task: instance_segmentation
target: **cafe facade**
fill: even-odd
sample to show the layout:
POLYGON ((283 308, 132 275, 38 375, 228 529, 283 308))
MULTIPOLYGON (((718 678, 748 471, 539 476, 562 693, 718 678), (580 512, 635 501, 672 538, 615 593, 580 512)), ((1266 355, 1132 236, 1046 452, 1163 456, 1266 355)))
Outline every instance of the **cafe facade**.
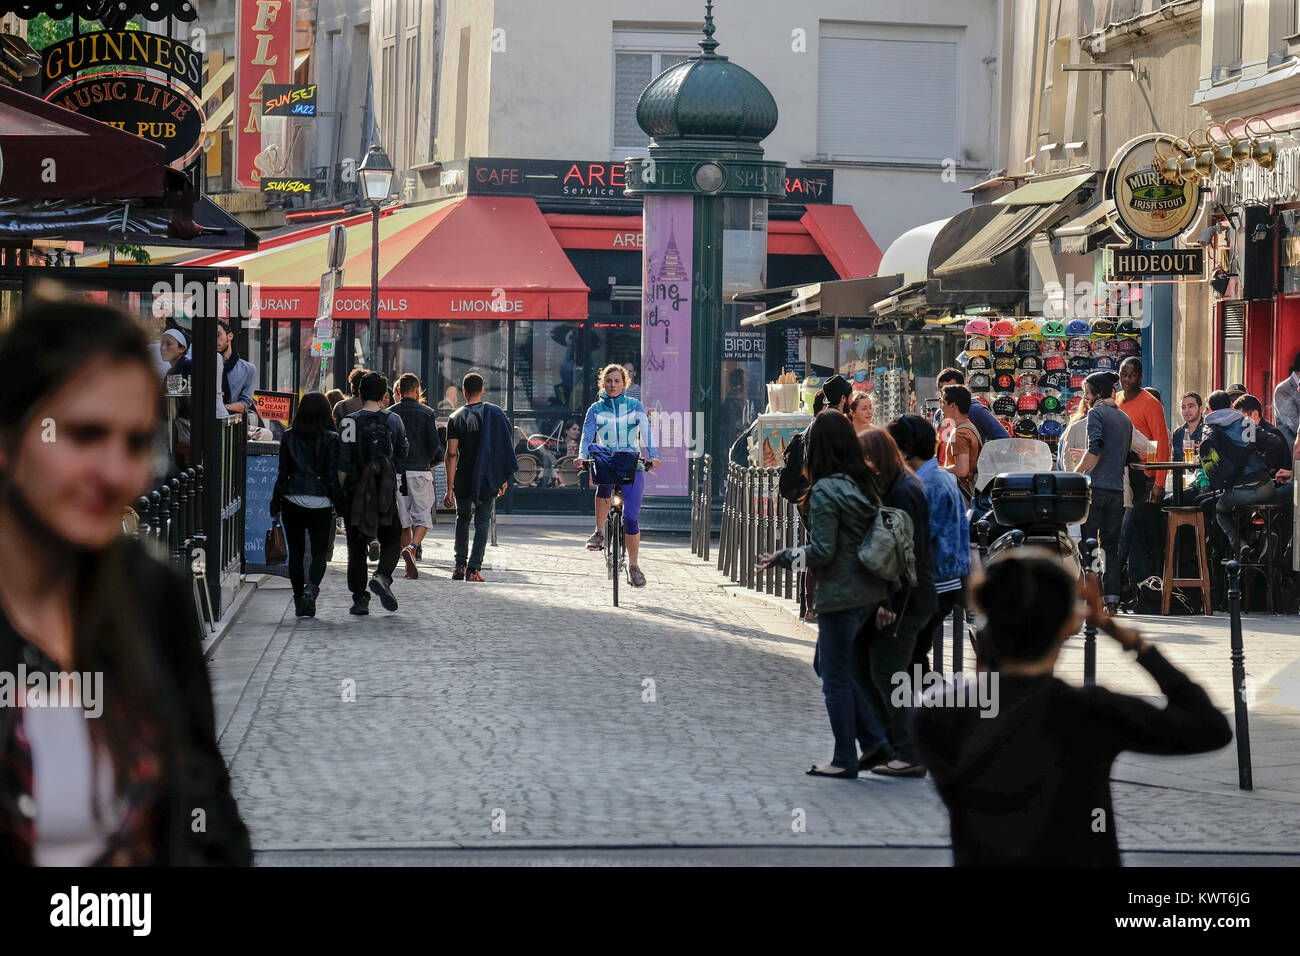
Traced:
MULTIPOLYGON (((317 335, 321 277, 326 265, 330 225, 313 226, 265 241, 255 253, 200 258, 193 265, 238 267, 259 290, 249 349, 263 388, 294 393, 345 387, 353 367, 378 368, 391 380, 403 372, 417 373, 441 421, 463 401, 459 382, 472 369, 487 379, 486 399, 505 408, 514 425, 522 468, 502 507, 515 512, 582 511, 591 504, 572 462, 574 437, 587 408, 597 398, 599 369, 613 362, 629 367, 634 397, 641 386, 643 238, 641 200, 625 196, 625 165, 603 161, 470 159, 443 166, 442 195, 428 203, 384 209, 380 221, 378 308, 381 340, 376 354, 369 341, 370 215, 342 220, 347 239, 342 281, 329 303, 332 343, 324 350, 317 335)), ((767 249, 758 271, 763 285, 777 286, 874 275, 882 254, 851 206, 835 205, 833 170, 791 169, 786 174, 784 202, 771 203, 766 222, 767 249)), ((741 408, 762 411, 770 367, 785 358, 766 334, 740 330, 718 329, 732 381, 744 381, 741 408)), ((690 235, 678 239, 689 250, 690 235)))

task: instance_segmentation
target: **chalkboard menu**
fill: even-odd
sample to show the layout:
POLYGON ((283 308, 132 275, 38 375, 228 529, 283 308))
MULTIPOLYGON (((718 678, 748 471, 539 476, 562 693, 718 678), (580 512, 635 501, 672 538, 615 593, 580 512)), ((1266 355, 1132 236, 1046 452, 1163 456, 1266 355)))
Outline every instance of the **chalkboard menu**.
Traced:
POLYGON ((284 576, 288 574, 287 564, 267 565, 265 554, 265 537, 272 524, 269 508, 279 469, 279 443, 249 443, 246 464, 247 483, 245 497, 245 540, 244 545, 247 573, 269 573, 284 576))
POLYGON ((785 346, 785 352, 783 367, 792 372, 801 380, 808 374, 805 364, 805 357, 802 352, 801 347, 803 343, 803 335, 800 329, 791 328, 784 330, 785 346))

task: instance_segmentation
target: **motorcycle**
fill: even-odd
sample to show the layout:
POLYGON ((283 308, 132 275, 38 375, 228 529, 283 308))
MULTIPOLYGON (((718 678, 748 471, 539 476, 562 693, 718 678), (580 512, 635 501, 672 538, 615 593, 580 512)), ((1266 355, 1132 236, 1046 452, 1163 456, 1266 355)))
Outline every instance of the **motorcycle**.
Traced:
POLYGON ((1053 470, 1053 456, 1047 444, 1035 439, 1008 438, 991 441, 983 446, 978 460, 974 495, 969 512, 972 541, 983 563, 1010 549, 1027 546, 1041 547, 1059 556, 1073 574, 1082 575, 1082 566, 1078 547, 1069 534, 1068 525, 1086 521, 1090 502, 1090 480, 1087 476, 1053 470))

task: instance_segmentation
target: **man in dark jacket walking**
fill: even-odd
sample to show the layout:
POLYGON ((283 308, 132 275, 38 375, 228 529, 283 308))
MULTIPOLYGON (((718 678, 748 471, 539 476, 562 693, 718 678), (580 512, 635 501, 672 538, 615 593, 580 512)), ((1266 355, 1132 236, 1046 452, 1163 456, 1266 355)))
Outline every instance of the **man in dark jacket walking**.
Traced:
POLYGON ((379 565, 368 586, 388 611, 396 611, 397 602, 391 591, 392 577, 401 547, 401 526, 397 511, 397 491, 394 461, 408 454, 409 446, 402 419, 384 407, 382 401, 388 387, 383 375, 369 371, 360 382, 361 409, 345 417, 340 424, 341 449, 340 476, 346 501, 344 508, 348 553, 348 583, 354 602, 350 614, 368 615, 369 594, 366 588, 367 554, 370 541, 377 538, 380 544, 379 565))
POLYGON ((417 376, 408 372, 398 378, 397 391, 400 400, 388 409, 403 421, 409 444, 409 452, 396 460, 398 492, 397 506, 401 527, 401 554, 406 566, 406 579, 418 579, 416 563, 423 540, 430 525, 435 496, 433 469, 444 457, 442 440, 437 427, 436 413, 423 402, 421 384, 417 376))
POLYGON ((456 410, 448 421, 446 463, 448 489, 444 497, 444 508, 456 507, 455 562, 453 580, 483 581, 481 570, 496 499, 506 492, 509 477, 517 470, 510 423, 501 408, 483 400, 484 381, 481 375, 471 372, 464 377, 461 387, 467 404, 456 410), (474 524, 473 550, 469 549, 469 524, 472 516, 474 524))

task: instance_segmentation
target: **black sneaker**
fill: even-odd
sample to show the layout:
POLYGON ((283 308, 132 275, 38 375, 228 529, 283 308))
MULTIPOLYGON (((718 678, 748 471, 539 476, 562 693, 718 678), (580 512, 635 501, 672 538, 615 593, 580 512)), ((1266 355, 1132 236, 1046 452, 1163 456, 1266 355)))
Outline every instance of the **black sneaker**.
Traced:
POLYGON ((415 545, 415 557, 417 561, 422 560, 422 545, 415 545))
POLYGON ((295 594, 293 597, 295 608, 295 616, 300 617, 307 616, 306 605, 306 599, 305 595, 299 595, 295 594))
POLYGON ((457 564, 453 572, 452 579, 458 581, 465 580, 467 569, 466 565, 457 564))
POLYGON ((359 616, 368 615, 368 602, 354 599, 354 602, 349 612, 350 614, 359 616))
POLYGON ((318 593, 318 589, 314 586, 309 586, 304 590, 303 599, 303 616, 310 617, 315 617, 316 611, 316 600, 318 593))
POLYGON ((369 590, 378 596, 381 604, 385 609, 391 612, 397 610, 398 603, 391 590, 391 581, 386 580, 383 576, 376 574, 372 578, 369 585, 369 590))

